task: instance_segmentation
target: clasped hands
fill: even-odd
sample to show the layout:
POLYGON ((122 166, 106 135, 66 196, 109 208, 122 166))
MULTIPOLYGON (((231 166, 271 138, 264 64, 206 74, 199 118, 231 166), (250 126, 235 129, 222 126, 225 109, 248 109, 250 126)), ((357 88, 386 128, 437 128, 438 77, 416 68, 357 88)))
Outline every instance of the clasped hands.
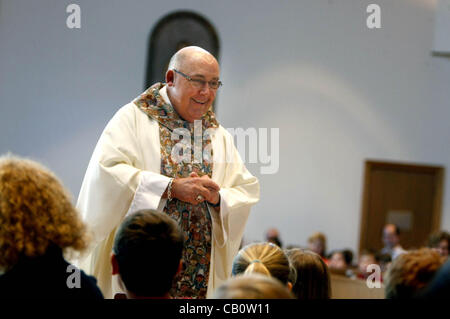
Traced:
POLYGON ((180 200, 186 202, 196 205, 204 201, 208 202, 215 205, 219 202, 220 198, 219 192, 220 188, 215 182, 210 179, 208 175, 200 177, 197 173, 193 172, 188 177, 184 178, 175 178, 172 183, 172 197, 180 200))

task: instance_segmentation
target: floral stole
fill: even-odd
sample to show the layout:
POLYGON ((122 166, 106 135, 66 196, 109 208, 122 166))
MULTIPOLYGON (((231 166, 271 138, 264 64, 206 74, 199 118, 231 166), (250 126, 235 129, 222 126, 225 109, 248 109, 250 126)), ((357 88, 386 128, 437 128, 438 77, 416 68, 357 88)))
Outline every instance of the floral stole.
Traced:
MULTIPOLYGON (((152 86, 133 101, 138 107, 150 117, 159 123, 161 162, 161 174, 171 177, 188 177, 191 172, 195 172, 201 176, 207 174, 211 179, 213 166, 211 140, 206 129, 219 127, 211 108, 203 117, 201 124, 202 133, 207 132, 195 137, 194 129, 198 130, 195 125, 182 119, 170 104, 165 102, 158 91, 163 88, 164 84, 158 83, 152 86), (179 130, 190 133, 191 139, 187 144, 183 137, 182 152, 189 155, 190 160, 181 162, 172 156, 172 151, 175 146, 180 144, 181 139, 178 134, 179 130), (201 145, 202 160, 197 163, 193 156, 195 145, 201 145), (205 155, 207 146, 210 151, 210 157, 205 155)), ((206 298, 207 285, 209 277, 211 250, 212 224, 206 202, 194 205, 175 199, 167 203, 164 211, 170 216, 177 221, 184 234, 185 243, 183 253, 183 271, 176 276, 171 293, 172 297, 206 298)))

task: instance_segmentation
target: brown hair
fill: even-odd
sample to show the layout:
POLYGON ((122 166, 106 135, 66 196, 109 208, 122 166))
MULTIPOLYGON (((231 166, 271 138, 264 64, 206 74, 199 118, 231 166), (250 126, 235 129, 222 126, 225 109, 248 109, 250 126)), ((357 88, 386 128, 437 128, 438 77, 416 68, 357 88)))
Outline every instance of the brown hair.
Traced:
POLYGON ((145 297, 153 297, 162 296, 170 290, 174 278, 177 272, 180 261, 182 257, 183 243, 183 235, 176 222, 171 217, 164 213, 146 209, 134 213, 127 216, 120 226, 116 234, 113 247, 113 251, 116 256, 120 275, 127 289, 137 295, 145 297))
POLYGON ((254 243, 246 246, 240 250, 233 261, 232 272, 233 275, 259 273, 268 276, 273 276, 286 285, 288 282, 295 283, 296 275, 296 270, 292 267, 288 258, 281 248, 272 243, 254 243))
POLYGON ((250 275, 238 276, 229 279, 216 290, 213 297, 215 299, 294 299, 293 295, 286 286, 285 286, 279 281, 273 278, 258 274, 252 274, 250 275))
POLYGON ((428 247, 430 248, 434 248, 438 247, 441 241, 446 240, 450 246, 450 235, 448 232, 444 231, 440 231, 436 233, 433 233, 429 238, 428 243, 428 247))
POLYGON ((327 241, 326 237, 323 233, 319 232, 314 232, 308 239, 308 243, 313 243, 311 242, 317 241, 321 242, 323 248, 322 250, 321 257, 325 257, 326 252, 327 248, 327 241))
POLYGON ((80 219, 78 213, 71 202, 70 196, 59 181, 57 177, 47 169, 36 162, 8 155, 0 157, 0 268, 6 271, 13 267, 17 262, 20 256, 33 257, 44 255, 50 246, 56 246, 62 249, 69 248, 80 251, 86 248, 87 244, 84 225, 80 219))
POLYGON ((319 299, 329 299, 331 295, 330 273, 329 272, 328 267, 320 256, 312 251, 295 248, 286 251, 287 254, 292 264, 296 268, 297 274, 297 280, 292 290, 298 299, 306 300, 319 299))
POLYGON ((385 289, 386 297, 395 299, 404 298, 413 298, 418 291, 426 286, 431 280, 438 269, 439 269, 443 262, 441 256, 436 252, 427 248, 423 248, 418 250, 414 250, 400 255, 393 261, 387 272, 385 289))

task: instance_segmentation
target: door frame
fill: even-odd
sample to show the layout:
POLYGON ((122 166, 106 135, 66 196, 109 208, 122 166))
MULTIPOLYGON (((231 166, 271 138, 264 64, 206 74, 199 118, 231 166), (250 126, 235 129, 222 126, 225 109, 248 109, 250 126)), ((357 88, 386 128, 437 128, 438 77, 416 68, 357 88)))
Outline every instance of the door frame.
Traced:
POLYGON ((362 197, 362 203, 360 229, 359 252, 360 254, 367 241, 367 234, 366 230, 368 226, 368 218, 370 203, 370 196, 371 174, 374 169, 384 168, 385 169, 394 169, 397 171, 402 171, 420 173, 430 173, 435 175, 435 192, 433 200, 433 208, 431 214, 431 232, 440 231, 442 211, 442 200, 444 188, 444 180, 445 168, 441 166, 428 165, 412 163, 394 162, 390 162, 374 160, 365 160, 364 184, 363 182, 364 187, 362 197))

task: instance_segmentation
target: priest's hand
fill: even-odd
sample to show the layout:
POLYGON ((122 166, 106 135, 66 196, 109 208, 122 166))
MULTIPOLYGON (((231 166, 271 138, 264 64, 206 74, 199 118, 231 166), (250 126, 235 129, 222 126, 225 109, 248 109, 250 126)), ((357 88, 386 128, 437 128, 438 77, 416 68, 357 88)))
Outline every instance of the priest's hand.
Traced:
MULTIPOLYGON (((212 193, 212 195, 210 198, 206 198, 207 202, 212 203, 210 204, 216 205, 219 203, 220 199, 220 195, 219 193, 220 187, 210 179, 208 175, 205 175, 200 178, 213 182, 217 187, 217 190, 216 188, 210 189, 212 193)), ((190 175, 190 177, 199 177, 199 176, 196 172, 192 172, 190 175)))
POLYGON ((211 203, 216 203, 219 201, 218 196, 218 192, 221 188, 207 176, 199 177, 194 173, 195 175, 191 174, 191 176, 186 178, 175 178, 172 183, 172 197, 190 203, 194 205, 201 203, 206 200, 211 203))

